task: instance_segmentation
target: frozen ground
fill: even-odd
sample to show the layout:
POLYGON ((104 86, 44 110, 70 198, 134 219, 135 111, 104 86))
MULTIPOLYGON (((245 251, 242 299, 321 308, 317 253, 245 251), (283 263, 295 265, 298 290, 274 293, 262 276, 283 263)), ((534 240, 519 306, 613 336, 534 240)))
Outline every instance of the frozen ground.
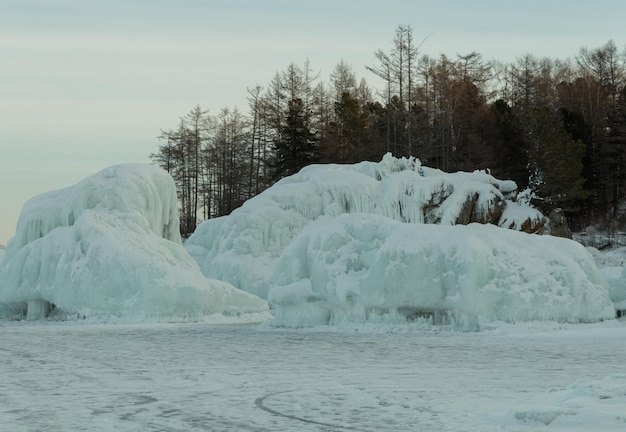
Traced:
POLYGON ((474 334, 422 326, 371 326, 322 328, 299 330, 274 329, 266 325, 221 325, 202 323, 115 324, 86 322, 30 322, 0 321, 0 424, 3 431, 348 431, 626 431, 626 320, 613 320, 602 323, 580 325, 547 323, 503 324, 474 334))

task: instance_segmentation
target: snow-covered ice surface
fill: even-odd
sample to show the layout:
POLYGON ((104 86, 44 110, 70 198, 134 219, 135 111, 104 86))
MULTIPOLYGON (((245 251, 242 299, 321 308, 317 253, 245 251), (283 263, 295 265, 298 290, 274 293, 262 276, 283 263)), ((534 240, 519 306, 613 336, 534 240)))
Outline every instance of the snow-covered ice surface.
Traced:
POLYGON ((166 324, 108 324, 88 322, 28 322, 0 321, 0 429, 14 432, 39 431, 259 431, 505 431, 509 432, 554 431, 626 431, 626 320, 616 320, 593 324, 528 323, 515 325, 502 324, 478 333, 465 333, 427 326, 342 326, 295 330, 277 329, 264 325, 166 324))
POLYGON ((154 166, 137 164, 124 164, 110 167, 86 178, 75 185, 33 197, 24 206, 19 219, 16 234, 10 241, 0 263, 0 317, 4 310, 22 310, 21 304, 28 304, 28 316, 35 319, 45 317, 49 304, 53 304, 65 314, 88 316, 138 316, 195 317, 207 314, 232 314, 268 311, 266 302, 225 282, 207 279, 183 247, 180 239, 176 191, 173 179, 166 171, 154 166))

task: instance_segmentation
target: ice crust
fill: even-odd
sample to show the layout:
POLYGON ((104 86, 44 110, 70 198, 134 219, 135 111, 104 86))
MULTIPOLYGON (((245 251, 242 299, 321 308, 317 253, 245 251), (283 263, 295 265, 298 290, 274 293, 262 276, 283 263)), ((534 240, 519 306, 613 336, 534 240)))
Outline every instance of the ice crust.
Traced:
MULTIPOLYGON (((429 223, 447 225, 475 222, 498 223, 500 216, 516 194, 516 182, 499 180, 484 171, 469 173, 462 172, 450 174, 423 166, 414 158, 395 158, 388 154, 379 162, 363 162, 352 165, 312 165, 289 177, 283 179, 267 190, 247 202, 228 216, 202 222, 185 244, 186 249, 198 262, 207 277, 228 281, 237 287, 267 299, 277 260, 296 235, 310 223, 323 216, 335 217, 347 213, 368 213, 378 215, 409 224, 429 223)), ((543 216, 533 208, 518 206, 507 212, 506 224, 516 228, 521 227, 526 220, 543 216)))
POLYGON ((158 167, 136 164, 123 164, 107 168, 70 187, 36 196, 25 204, 19 219, 15 236, 9 243, 0 264, 0 303, 5 311, 28 304, 28 318, 42 318, 52 303, 65 313, 86 316, 104 315, 161 316, 190 317, 215 313, 232 314, 267 311, 266 302, 227 283, 205 278, 194 261, 183 248, 180 236, 175 185, 168 173, 158 167))
POLYGON ((541 397, 534 396, 541 401, 531 400, 523 401, 512 411, 512 415, 519 424, 527 424, 537 427, 550 426, 550 430, 569 431, 583 428, 606 431, 623 430, 626 426, 626 415, 624 408, 626 401, 626 374, 609 375, 603 379, 590 382, 581 382, 570 385, 565 388, 553 389, 545 396, 541 397))
POLYGON ((401 223, 381 216, 368 214, 347 214, 335 218, 325 217, 310 225, 288 246, 278 261, 273 279, 274 287, 269 290, 269 301, 275 308, 274 326, 296 327, 369 321, 418 319, 428 317, 473 329, 483 320, 523 321, 550 320, 573 322, 591 322, 615 317, 615 310, 608 294, 607 284, 584 247, 573 241, 556 237, 531 235, 490 225, 477 224, 449 226, 401 223))

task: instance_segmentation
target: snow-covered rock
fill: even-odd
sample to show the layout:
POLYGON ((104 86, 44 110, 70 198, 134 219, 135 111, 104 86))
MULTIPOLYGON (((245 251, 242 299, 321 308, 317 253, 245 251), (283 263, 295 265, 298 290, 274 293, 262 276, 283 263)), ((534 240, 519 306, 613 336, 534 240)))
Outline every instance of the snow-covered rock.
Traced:
POLYGON ((505 204, 504 209, 498 222, 498 225, 505 228, 521 231, 528 233, 541 233, 544 229, 547 220, 540 211, 527 205, 517 202, 507 200, 505 204))
POLYGON ((472 328, 484 320, 524 321, 551 320, 574 322, 591 322, 615 317, 615 310, 609 297, 607 284, 584 247, 574 241, 556 237, 531 235, 489 225, 478 224, 449 226, 401 223, 382 216, 367 214, 348 214, 333 218, 322 218, 305 228, 285 250, 278 261, 268 301, 275 307, 274 325, 293 327, 368 321, 411 319, 426 316, 472 328))
POLYGON ((69 314, 91 315, 176 316, 194 316, 216 313, 233 314, 268 310, 266 302, 225 282, 206 279, 183 247, 180 238, 175 185, 169 174, 159 168, 150 165, 126 164, 113 166, 95 174, 70 187, 36 196, 26 203, 19 218, 16 234, 9 243, 0 265, 0 302, 7 311, 28 303, 28 318, 43 318, 52 305, 69 314))
POLYGON ((526 220, 538 221, 543 216, 535 210, 513 203, 510 199, 515 197, 517 185, 512 181, 501 181, 483 171, 450 174, 422 166, 417 159, 395 158, 388 154, 379 163, 363 162, 352 165, 315 165, 304 168, 299 173, 283 179, 227 216, 202 222, 185 244, 188 251, 198 261, 205 276, 230 282, 237 287, 266 298, 277 260, 296 235, 310 223, 323 216, 336 216, 347 213, 367 213, 380 215, 401 222, 415 224, 423 223, 449 225, 477 222, 483 223, 504 224, 515 229, 522 229, 526 220))

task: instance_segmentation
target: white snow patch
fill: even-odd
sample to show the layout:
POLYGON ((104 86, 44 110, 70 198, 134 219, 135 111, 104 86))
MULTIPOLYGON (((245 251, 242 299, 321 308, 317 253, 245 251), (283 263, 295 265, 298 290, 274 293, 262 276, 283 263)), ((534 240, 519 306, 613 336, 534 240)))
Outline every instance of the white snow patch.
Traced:
POLYGON ((268 311, 266 302, 248 293, 236 289, 226 282, 206 279, 181 244, 177 211, 177 198, 173 180, 164 170, 150 165, 127 164, 113 166, 91 176, 71 187, 36 196, 26 203, 20 216, 15 237, 10 241, 0 265, 0 303, 6 313, 13 313, 28 303, 28 318, 43 318, 54 305, 65 313, 84 316, 111 315, 191 317, 214 313, 231 315, 268 311))
POLYGON ((511 322, 538 320, 551 320, 571 322, 589 322, 614 318, 615 310, 609 297, 607 284, 584 247, 573 241, 556 237, 531 235, 488 225, 477 224, 449 226, 401 223, 381 216, 362 214, 353 214, 332 218, 322 218, 310 225, 287 247, 277 263, 273 281, 275 285, 269 292, 269 302, 276 308, 274 325, 292 327, 310 326, 355 321, 359 322, 375 320, 392 321, 429 317, 436 321, 449 321, 468 329, 477 328, 480 321, 502 320, 511 322))
POLYGON ((548 394, 541 396, 535 395, 532 400, 521 402, 513 411, 512 416, 520 423, 533 424, 549 426, 551 431, 566 431, 577 430, 584 425, 589 425, 594 430, 611 431, 626 430, 626 373, 609 376, 599 380, 573 384, 564 388, 550 390, 548 394))

